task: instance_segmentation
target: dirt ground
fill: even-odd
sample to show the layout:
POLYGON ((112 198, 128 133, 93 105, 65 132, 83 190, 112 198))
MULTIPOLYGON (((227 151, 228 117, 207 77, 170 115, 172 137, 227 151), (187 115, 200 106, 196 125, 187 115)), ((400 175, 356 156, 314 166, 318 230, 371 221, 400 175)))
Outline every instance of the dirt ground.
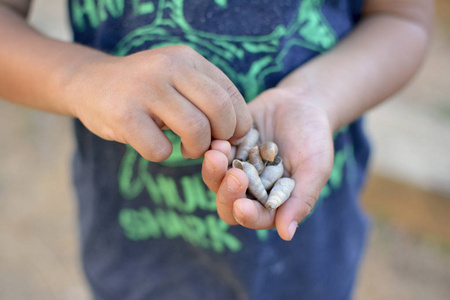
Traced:
MULTIPOLYGON (((368 130, 373 138, 374 149, 373 168, 362 203, 373 218, 373 229, 355 293, 355 299, 368 300, 417 300, 422 299, 445 300, 450 299, 450 166, 449 154, 450 146, 450 20, 450 2, 443 0, 438 2, 438 20, 429 59, 413 83, 390 103, 377 108, 368 118, 368 130)), ((34 111, 0 101, 0 208, 0 299, 40 299, 85 300, 90 298, 80 267, 76 225, 76 204, 71 183, 70 166, 73 144, 71 121, 67 118, 34 111)), ((33 20, 54 36, 68 36, 64 28, 52 25, 55 20, 44 13, 33 20)), ((53 0, 40 8, 42 12, 61 9, 61 1, 53 0)))

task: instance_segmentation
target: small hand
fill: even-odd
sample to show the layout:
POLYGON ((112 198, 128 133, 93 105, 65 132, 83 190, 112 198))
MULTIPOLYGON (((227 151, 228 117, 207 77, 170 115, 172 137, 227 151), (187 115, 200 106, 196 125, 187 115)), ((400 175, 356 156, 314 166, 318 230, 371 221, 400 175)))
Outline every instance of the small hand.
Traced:
POLYGON ((100 56, 79 70, 68 86, 67 90, 74 113, 90 131, 105 139, 130 144, 145 158, 152 161, 161 161, 167 159, 172 152, 172 145, 166 136, 161 132, 161 128, 168 127, 181 138, 181 152, 185 158, 199 158, 210 148, 211 139, 217 139, 233 141, 242 137, 250 130, 252 122, 250 113, 244 100, 237 89, 227 77, 217 68, 188 46, 168 46, 141 52, 124 57, 100 56))
POLYGON ((331 172, 333 163, 333 152, 332 131, 325 110, 308 94, 299 95, 280 88, 276 88, 265 92, 249 104, 255 122, 263 141, 274 141, 279 147, 279 154, 283 159, 285 170, 296 183, 295 188, 290 198, 279 208, 274 212, 269 212, 258 202, 246 198, 245 194, 248 184, 248 180, 244 172, 234 168, 227 171, 228 162, 230 158, 232 149, 228 142, 222 141, 214 141, 211 146, 211 150, 205 154, 202 173, 204 181, 213 192, 217 193, 217 209, 220 217, 228 224, 240 224, 251 229, 267 229, 276 227, 281 238, 288 240, 292 239, 298 224, 311 212, 331 172))

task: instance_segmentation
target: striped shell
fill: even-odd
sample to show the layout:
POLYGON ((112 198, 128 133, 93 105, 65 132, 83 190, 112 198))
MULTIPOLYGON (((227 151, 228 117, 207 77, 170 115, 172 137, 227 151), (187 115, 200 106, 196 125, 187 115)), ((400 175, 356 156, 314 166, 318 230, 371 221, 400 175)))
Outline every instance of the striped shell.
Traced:
POLYGON ((252 193, 259 202, 264 205, 268 199, 268 195, 266 190, 265 190, 257 171, 255 167, 251 164, 247 162, 243 162, 236 159, 234 159, 232 165, 235 168, 239 168, 245 172, 249 180, 248 190, 252 193))
POLYGON ((254 147, 250 148, 249 153, 249 163, 250 163, 255 167, 258 172, 258 174, 261 174, 263 171, 265 167, 265 166, 260 154, 259 148, 256 144, 254 147))
POLYGON ((280 206, 289 198, 295 186, 295 181, 290 178, 285 177, 279 179, 275 184, 270 193, 267 201, 265 204, 266 209, 271 210, 277 209, 280 206))
POLYGON ((246 136, 242 142, 238 147, 236 153, 236 159, 243 161, 247 160, 250 148, 258 144, 259 134, 258 129, 252 128, 248 134, 246 136))

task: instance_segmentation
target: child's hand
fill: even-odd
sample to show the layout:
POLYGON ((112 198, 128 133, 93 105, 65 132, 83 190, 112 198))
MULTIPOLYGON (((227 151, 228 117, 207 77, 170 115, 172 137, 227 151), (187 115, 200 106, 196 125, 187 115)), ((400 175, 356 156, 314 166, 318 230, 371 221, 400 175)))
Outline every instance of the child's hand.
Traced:
POLYGON ((228 224, 240 224, 251 229, 267 229, 276 226, 279 234, 284 240, 290 240, 295 232, 298 223, 309 214, 320 194, 321 190, 327 181, 331 172, 333 163, 333 151, 332 132, 326 112, 311 96, 305 93, 300 96, 280 88, 275 88, 262 94, 249 105, 252 114, 263 141, 274 141, 279 147, 279 154, 283 159, 283 163, 287 172, 296 182, 295 188, 290 198, 279 208, 274 212, 269 212, 259 202, 245 198, 245 194, 248 184, 248 179, 243 171, 234 168, 227 171, 228 160, 233 156, 229 143, 222 141, 213 141, 211 150, 206 153, 202 172, 204 180, 208 187, 217 194, 217 208, 220 217, 228 224))
POLYGON ((188 46, 170 46, 141 52, 125 57, 98 56, 90 63, 76 71, 73 79, 67 85, 66 93, 74 115, 80 119, 88 129, 102 138, 129 144, 133 147, 144 157, 152 161, 161 161, 169 157, 172 151, 172 145, 160 129, 167 126, 181 137, 182 153, 185 158, 199 158, 209 149, 212 139, 235 141, 245 136, 252 126, 252 119, 245 101, 231 81, 217 68, 188 46))

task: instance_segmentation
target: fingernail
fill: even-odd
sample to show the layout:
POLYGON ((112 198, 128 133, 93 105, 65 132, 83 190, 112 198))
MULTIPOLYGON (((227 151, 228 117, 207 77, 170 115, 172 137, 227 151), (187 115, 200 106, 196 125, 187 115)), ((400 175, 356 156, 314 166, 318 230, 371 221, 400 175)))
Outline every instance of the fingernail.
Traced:
POLYGON ((226 179, 227 190, 232 193, 234 193, 238 192, 241 187, 241 185, 237 178, 230 174, 229 173, 227 180, 226 179))
POLYGON ((288 233, 289 233, 290 240, 292 239, 295 233, 298 226, 298 223, 295 221, 294 221, 289 225, 288 229, 288 233))
POLYGON ((237 222, 241 225, 243 225, 242 218, 243 214, 244 215, 242 211, 239 207, 235 207, 233 211, 233 216, 236 221, 237 222))

